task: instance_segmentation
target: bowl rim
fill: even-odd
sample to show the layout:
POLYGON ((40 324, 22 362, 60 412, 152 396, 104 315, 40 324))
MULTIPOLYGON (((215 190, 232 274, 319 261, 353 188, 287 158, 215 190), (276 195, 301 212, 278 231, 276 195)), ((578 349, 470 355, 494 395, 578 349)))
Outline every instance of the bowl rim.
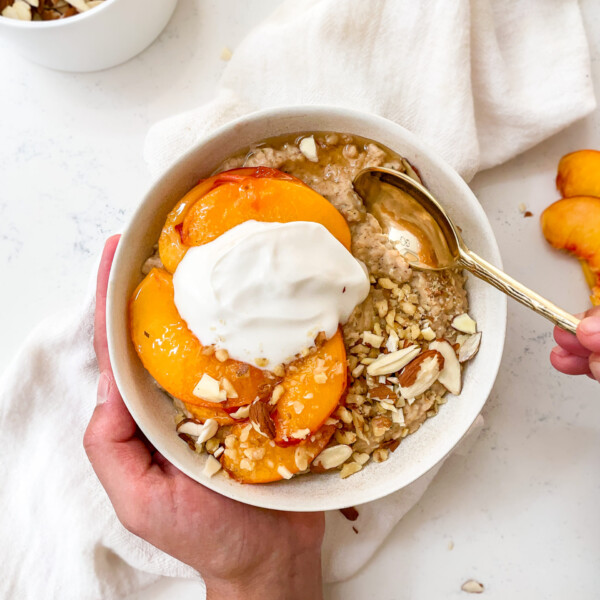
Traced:
MULTIPOLYGON (((436 169, 474 200, 472 208, 489 228, 489 250, 486 258, 502 269, 502 263, 498 244, 483 208, 468 185, 450 165, 410 131, 398 124, 378 115, 359 110, 329 105, 297 105, 291 106, 273 107, 252 112, 228 122, 219 127, 201 139, 169 165, 152 183, 133 213, 123 231, 124 238, 134 223, 140 222, 146 203, 169 178, 203 146, 213 142, 219 137, 248 123, 271 118, 318 117, 328 116, 371 121, 374 126, 384 126, 396 130, 400 138, 434 163, 436 169)), ((408 479, 399 487, 393 483, 393 478, 360 494, 360 498, 341 504, 338 500, 324 501, 317 507, 299 507, 286 501, 270 503, 257 501, 237 493, 237 487, 225 490, 211 479, 198 479, 199 473, 187 468, 170 452, 163 452, 164 456, 186 475, 212 490, 220 494, 243 503, 269 509, 299 512, 315 512, 359 505, 385 497, 410 485, 441 464, 467 434, 488 400, 500 367, 506 338, 507 310, 506 296, 501 295, 498 301, 501 309, 497 316, 499 323, 499 334, 493 363, 486 363, 486 372, 490 375, 486 385, 479 388, 478 396, 482 399, 478 411, 473 413, 468 426, 457 439, 451 440, 446 448, 427 461, 423 470, 408 479)), ((114 282, 119 265, 126 252, 124 245, 118 244, 109 280, 106 309, 107 315, 107 335, 110 359, 118 389, 124 389, 116 348, 117 333, 112 326, 114 312, 119 300, 114 282)), ((137 418, 136 410, 123 395, 123 400, 138 426, 150 441, 155 442, 137 418)))
POLYGON ((72 23, 79 23, 93 16, 106 9, 106 7, 118 1, 119 0, 105 0, 102 4, 97 6, 82 13, 69 17, 47 21, 25 21, 4 17, 0 15, 0 26, 5 26, 23 29, 43 29, 62 28, 72 26, 72 23))

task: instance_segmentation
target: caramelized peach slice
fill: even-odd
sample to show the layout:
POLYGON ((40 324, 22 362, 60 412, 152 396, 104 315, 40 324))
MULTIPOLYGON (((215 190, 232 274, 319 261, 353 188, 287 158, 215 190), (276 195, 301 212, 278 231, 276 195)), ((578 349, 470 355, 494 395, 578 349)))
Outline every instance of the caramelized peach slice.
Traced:
POLYGON ((346 355, 342 333, 339 331, 315 352, 296 362, 292 367, 287 369, 285 378, 282 384, 285 391, 277 403, 273 417, 276 433, 275 441, 281 445, 297 443, 301 437, 306 437, 306 430, 313 433, 319 430, 327 419, 336 409, 346 386, 346 355))
POLYGON ((159 254, 164 267, 172 274, 185 254, 189 246, 183 243, 181 234, 184 220, 191 207, 203 196, 214 188, 225 183, 239 182, 248 177, 261 178, 283 178, 288 180, 299 181, 291 176, 271 168, 259 167, 255 168, 245 168, 230 170, 202 180, 180 200, 169 214, 167 218, 159 239, 159 254))
POLYGON ((335 426, 324 426, 312 436, 295 446, 280 447, 271 440, 258 433, 249 425, 235 424, 225 441, 226 449, 220 459, 223 467, 233 478, 242 483, 267 483, 283 479, 286 475, 300 472, 299 464, 304 467, 303 461, 308 466, 320 452, 324 449, 335 430, 335 426), (244 433, 248 427, 247 439, 244 433))
POLYGON ((271 373, 232 359, 220 362, 214 354, 206 355, 200 342, 189 329, 179 314, 174 303, 172 276, 162 269, 152 269, 135 291, 131 300, 129 310, 131 336, 136 350, 146 369, 166 391, 187 404, 218 410, 249 404, 258 396, 267 396, 278 381, 271 373), (219 381, 226 377, 232 385, 239 396, 218 404, 199 399, 192 392, 204 373, 219 381))
POLYGON ((350 232, 345 220, 335 207, 312 189, 300 182, 277 179, 247 177, 238 182, 219 185, 203 196, 188 211, 183 222, 182 237, 183 243, 189 246, 201 245, 211 241, 230 229, 248 220, 273 222, 310 221, 322 224, 343 244, 350 249, 350 232))
POLYGON ((589 196, 600 197, 600 151, 592 150, 581 150, 568 154, 561 158, 558 167, 556 182, 557 187, 563 197, 566 198, 577 196, 589 196))
POLYGON ((593 280, 591 301, 596 305, 600 299, 600 198, 585 196, 578 196, 559 200, 548 207, 541 215, 541 223, 543 234, 553 247, 571 252, 577 256, 580 260, 585 261, 584 272, 588 281, 593 280))
POLYGON ((216 420, 220 426, 229 425, 236 423, 234 419, 230 417, 226 411, 220 408, 216 407, 215 408, 196 405, 186 403, 185 406, 188 411, 197 419, 202 422, 204 422, 210 418, 216 420))

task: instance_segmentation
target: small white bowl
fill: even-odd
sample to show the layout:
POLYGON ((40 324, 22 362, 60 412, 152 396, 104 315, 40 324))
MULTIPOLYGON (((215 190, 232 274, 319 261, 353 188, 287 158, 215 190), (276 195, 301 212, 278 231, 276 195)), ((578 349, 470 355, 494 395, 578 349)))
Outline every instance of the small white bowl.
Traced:
POLYGON ((157 387, 137 356, 129 337, 127 310, 130 296, 142 277, 140 267, 153 250, 167 215, 177 201, 202 178, 210 174, 226 157, 262 139, 290 133, 312 131, 332 131, 356 134, 376 141, 405 157, 418 168, 425 182, 461 227, 468 246, 496 265, 501 265, 499 251, 491 227, 478 201, 460 176, 404 128, 377 116, 333 107, 294 107, 268 110, 243 117, 221 128, 183 156, 155 183, 141 203, 122 236, 114 261, 109 284, 107 319, 109 349, 117 384, 131 413, 142 430, 155 447, 183 472, 204 485, 228 497, 253 505, 274 509, 296 511, 315 511, 342 508, 378 499, 410 484, 442 460, 463 437, 483 407, 494 382, 502 355, 506 321, 506 300, 504 295, 474 277, 469 280, 470 313, 483 333, 481 350, 465 371, 463 391, 458 398, 450 397, 437 416, 427 420, 416 433, 406 438, 386 462, 369 464, 360 472, 342 481, 337 473, 301 476, 288 481, 259 485, 244 485, 220 475, 209 479, 201 473, 205 458, 194 453, 176 436, 173 418, 174 410, 170 401, 157 387))
POLYGON ((0 35, 11 42, 19 54, 32 61, 46 67, 59 70, 81 72, 102 70, 122 63, 137 55, 155 40, 167 24, 177 4, 177 0, 106 0, 103 4, 78 15, 50 21, 22 21, 0 16, 0 35))

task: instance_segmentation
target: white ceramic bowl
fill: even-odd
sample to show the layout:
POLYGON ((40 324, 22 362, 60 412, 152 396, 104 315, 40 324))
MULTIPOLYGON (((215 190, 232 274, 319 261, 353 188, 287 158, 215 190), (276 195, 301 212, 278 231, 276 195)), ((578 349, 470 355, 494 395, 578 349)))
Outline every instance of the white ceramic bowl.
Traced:
POLYGON ((58 70, 83 72, 105 69, 122 63, 137 55, 155 40, 168 22, 178 0, 106 0, 103 4, 78 15, 53 21, 22 21, 0 16, 0 36, 11 41, 18 53, 35 63, 58 70))
POLYGON ((246 503, 267 508, 296 511, 312 511, 341 508, 374 500, 406 486, 428 471, 448 454, 467 431, 481 410, 493 385, 501 359, 505 334, 506 302, 504 295, 474 278, 470 278, 468 289, 471 306, 470 312, 483 332, 481 350, 465 371, 463 392, 456 398, 450 397, 437 416, 429 420, 414 434, 406 438, 386 463, 370 464, 352 477, 342 480, 338 473, 302 476, 288 481, 259 485, 244 485, 220 475, 210 479, 201 474, 205 458, 190 451, 175 433, 172 403, 156 386, 138 358, 129 337, 127 314, 128 299, 141 278, 140 266, 152 252, 168 213, 177 201, 202 178, 207 176, 228 156, 262 139, 278 135, 308 131, 331 131, 351 133, 377 141, 405 157, 418 168, 426 184, 442 202, 463 230, 466 244, 491 262, 500 265, 499 251, 490 225, 480 205, 465 182, 447 165, 408 131, 380 117, 344 109, 325 107, 296 107, 270 110, 252 114, 224 126, 182 157, 151 188, 131 220, 119 244, 109 283, 108 308, 108 337, 110 353, 117 384, 131 413, 149 440, 176 466, 195 480, 224 495, 246 503))

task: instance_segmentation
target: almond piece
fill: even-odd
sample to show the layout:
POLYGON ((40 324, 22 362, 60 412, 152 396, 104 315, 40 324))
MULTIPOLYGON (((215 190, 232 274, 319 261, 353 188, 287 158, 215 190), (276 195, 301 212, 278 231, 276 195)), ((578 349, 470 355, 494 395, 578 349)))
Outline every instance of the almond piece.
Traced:
POLYGON ((477 353, 479 349, 481 340, 482 333, 478 332, 473 335, 469 336, 460 346, 458 359, 460 363, 462 363, 472 359, 477 353))
POLYGON ((318 157, 316 144, 313 136, 302 138, 299 144, 299 150, 309 161, 314 162, 318 162, 318 157))
POLYGON ((352 455, 353 451, 351 447, 347 445, 339 445, 327 448, 320 453, 314 460, 313 462, 316 466, 320 466, 326 470, 332 469, 337 467, 346 461, 352 455))
POLYGON ((249 415, 250 421, 255 430, 264 436, 270 439, 274 439, 275 435, 275 426, 270 414, 269 408, 264 402, 256 401, 250 406, 249 415))
POLYGON ((386 354, 382 354, 367 367, 367 373, 372 376, 387 375, 398 371, 412 361, 420 352, 420 347, 414 344, 409 347, 386 354))
POLYGON ((452 320, 451 326, 455 329, 464 333, 471 334, 476 334, 476 323, 467 313, 463 313, 452 320))
POLYGON ((213 477, 221 468, 221 463, 217 459, 210 455, 209 455, 205 463, 203 470, 203 474, 209 477, 213 477))
POLYGON ((177 433, 182 433, 198 437, 200 434, 204 425, 198 421, 193 419, 186 418, 179 422, 176 429, 177 433))
POLYGON ((437 379, 444 366, 444 356, 433 348, 422 353, 406 366, 399 377, 400 391, 404 398, 414 398, 428 390, 437 379))
POLYGON ((471 579, 465 582, 461 587, 462 590, 468 593, 481 593, 484 591, 484 587, 481 583, 471 579))
POLYGON ((461 375, 461 368, 453 346, 448 342, 444 340, 431 342, 429 345, 430 350, 438 351, 444 358, 443 368, 439 374, 438 381, 451 393, 455 395, 459 395, 462 388, 461 375))
POLYGON ((237 411, 230 413, 230 417, 234 419, 239 420, 245 419, 249 417, 250 405, 245 405, 247 406, 241 406, 237 411))
POLYGON ((197 442, 198 444, 203 443, 207 441, 215 436, 219 428, 219 426, 216 420, 209 418, 204 423, 200 432, 198 436, 197 442))
POLYGON ((210 402, 219 403, 227 400, 227 395, 225 391, 220 389, 220 386, 218 381, 205 373, 200 380, 192 392, 194 396, 210 402))

